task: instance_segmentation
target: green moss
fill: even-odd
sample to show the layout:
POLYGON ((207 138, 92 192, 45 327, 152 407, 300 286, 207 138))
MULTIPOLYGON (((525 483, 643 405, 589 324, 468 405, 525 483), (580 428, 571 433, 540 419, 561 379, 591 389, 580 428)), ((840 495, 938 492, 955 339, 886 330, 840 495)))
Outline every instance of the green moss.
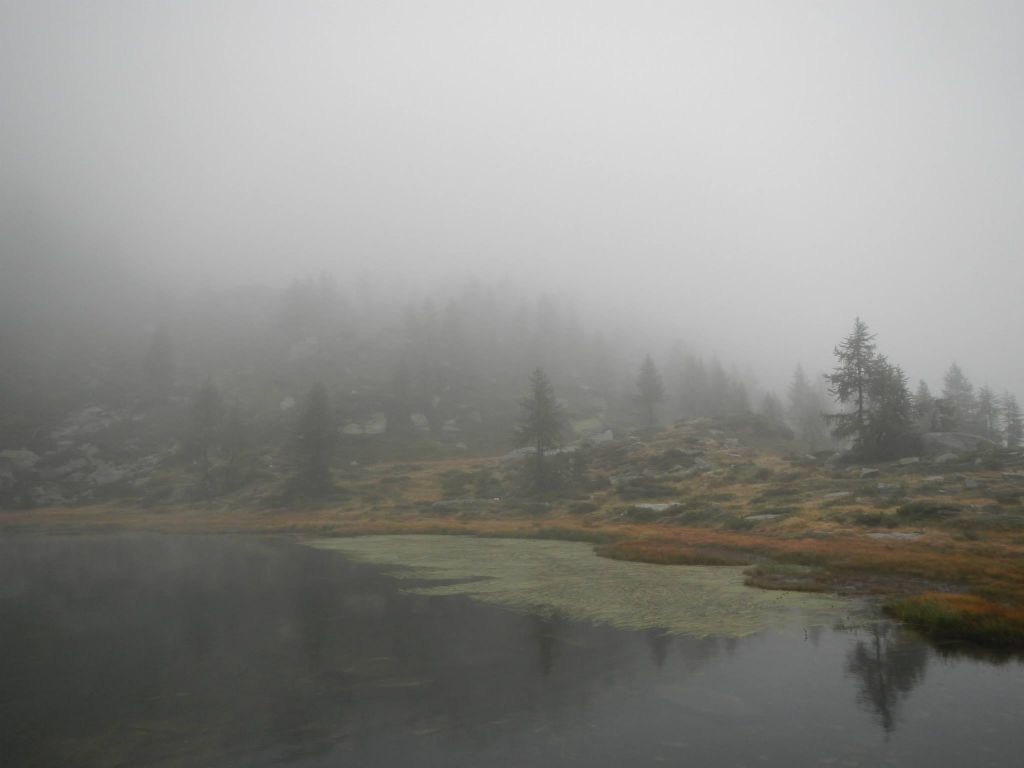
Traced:
POLYGON ((418 580, 409 591, 429 595, 463 595, 516 610, 545 615, 561 614, 573 619, 604 623, 627 629, 663 629, 678 634, 744 636, 769 628, 797 624, 830 624, 851 607, 849 603, 825 596, 755 590, 743 585, 743 567, 662 566, 616 561, 596 556, 588 544, 557 541, 431 536, 418 535, 323 539, 307 542, 312 546, 337 551, 354 560, 381 565, 398 578, 418 580))

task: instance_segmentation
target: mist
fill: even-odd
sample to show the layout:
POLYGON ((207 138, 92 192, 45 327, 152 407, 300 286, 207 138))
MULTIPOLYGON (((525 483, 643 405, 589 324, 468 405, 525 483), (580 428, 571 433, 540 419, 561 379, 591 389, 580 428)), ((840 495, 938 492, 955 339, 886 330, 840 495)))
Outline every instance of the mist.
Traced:
POLYGON ((1024 390, 1024 363, 1008 349, 1024 321, 1020 231, 1024 162, 1020 144, 1022 55, 1014 37, 1023 13, 1016 3, 720 3, 520 3, 494 8, 472 3, 304 3, 286 10, 276 3, 5 3, 0 11, 4 260, 40 257, 15 232, 28 230, 87 274, 93 261, 118 261, 144 282, 189 291, 197 286, 280 285, 328 271, 344 286, 365 275, 388 290, 412 292, 469 279, 504 279, 572 297, 583 308, 752 366, 771 385, 780 387, 798 360, 813 372, 830 368, 832 347, 857 315, 864 317, 910 376, 937 383, 952 359, 1000 389, 1024 390))
POLYGON ((0 681, 0 751, 5 765, 388 766, 615 768, 626 766, 1011 765, 1020 763, 1024 681, 1024 218, 1024 3, 999 0, 522 0, 511 2, 355 0, 0 0, 0 681))

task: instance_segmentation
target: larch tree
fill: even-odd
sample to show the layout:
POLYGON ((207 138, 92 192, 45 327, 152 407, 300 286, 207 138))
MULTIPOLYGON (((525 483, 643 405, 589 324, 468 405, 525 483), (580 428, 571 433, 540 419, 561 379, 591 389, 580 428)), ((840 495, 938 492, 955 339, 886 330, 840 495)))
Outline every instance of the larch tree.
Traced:
POLYGON ((913 399, 913 405, 914 415, 919 429, 925 432, 934 431, 937 427, 937 401, 932 395, 928 386, 924 380, 919 380, 917 391, 913 399))
POLYGON ((851 333, 833 350, 838 363, 832 373, 824 375, 831 393, 840 404, 850 409, 838 413, 828 414, 826 418, 837 438, 852 438, 856 449, 865 447, 868 441, 868 423, 870 388, 872 376, 875 372, 877 360, 874 341, 875 335, 870 332, 866 324, 858 317, 851 333))
POLYGON ((198 460, 205 476, 209 471, 209 455, 211 449, 219 438, 225 410, 222 398, 212 378, 208 378, 192 400, 190 411, 190 430, 188 440, 188 446, 194 458, 198 460))
POLYGON ((232 490, 241 487, 244 481, 244 470, 250 446, 250 435, 241 411, 235 404, 228 409, 221 432, 220 440, 223 454, 226 460, 224 468, 224 484, 227 489, 232 490))
POLYGON ((805 442, 812 451, 826 441, 824 413, 825 404, 819 392, 809 382, 801 365, 798 364, 788 389, 788 417, 799 439, 805 442))
POLYGON ((148 384, 153 394, 164 398, 169 392, 174 382, 175 357, 174 346, 169 335, 165 329, 161 328, 155 333, 150 345, 145 362, 145 372, 148 384))
POLYGON ((655 425, 655 406, 664 400, 665 388, 660 374, 650 354, 647 354, 642 363, 636 380, 637 400, 646 412, 648 429, 652 429, 655 425))
POLYGON ((335 446, 335 436, 329 400, 325 387, 318 383, 313 386, 307 395, 296 429, 295 437, 297 473, 297 482, 301 490, 316 492, 330 489, 332 483, 330 477, 329 465, 335 446))
POLYGON ((780 426, 785 428, 785 413, 779 398, 772 392, 767 392, 763 397, 758 411, 759 415, 770 425, 774 427, 780 426))
POLYGON ((538 368, 531 373, 529 384, 529 393, 520 402, 523 414, 515 434, 518 445, 533 448, 532 484, 535 491, 545 490, 548 484, 545 463, 545 453, 561 444, 564 419, 563 411, 555 396, 553 387, 542 369, 538 368))
POLYGON ((971 427, 975 416, 976 408, 976 400, 972 384, 957 363, 953 362, 945 374, 943 384, 943 398, 945 402, 943 430, 948 431, 955 431, 971 427))
POLYGON ((1002 413, 1003 431, 1006 447, 1015 450, 1021 447, 1024 436, 1024 418, 1014 394, 1007 392, 1002 397, 1002 413))
POLYGON ((998 399, 992 390, 988 385, 984 385, 979 389, 976 401, 975 424, 977 430, 984 436, 990 439, 997 439, 999 432, 999 404, 998 399))
POLYGON ((868 416, 868 450, 872 455, 885 456, 899 451, 902 439, 914 431, 913 414, 913 403, 906 376, 900 367, 889 363, 883 355, 876 359, 869 386, 870 410, 868 416))

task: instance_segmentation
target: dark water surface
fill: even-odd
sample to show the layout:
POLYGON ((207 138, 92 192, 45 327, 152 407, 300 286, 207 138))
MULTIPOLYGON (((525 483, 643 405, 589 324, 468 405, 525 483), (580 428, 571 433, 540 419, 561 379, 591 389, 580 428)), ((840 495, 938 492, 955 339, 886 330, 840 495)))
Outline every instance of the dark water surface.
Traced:
POLYGON ((532 766, 1015 766, 1024 764, 1024 666, 1016 660, 992 661, 939 653, 909 633, 885 625, 757 634, 743 639, 691 638, 526 615, 459 596, 410 595, 378 568, 284 540, 159 536, 53 537, 0 537, 0 766, 532 766))

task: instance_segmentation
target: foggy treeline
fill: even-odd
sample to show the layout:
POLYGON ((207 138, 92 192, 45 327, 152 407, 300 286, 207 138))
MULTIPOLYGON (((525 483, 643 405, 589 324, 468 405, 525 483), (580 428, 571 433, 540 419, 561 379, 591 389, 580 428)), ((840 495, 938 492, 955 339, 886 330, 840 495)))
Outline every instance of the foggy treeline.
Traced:
MULTIPOLYGON (((119 469, 127 462, 148 472, 167 462, 208 468, 210 456, 259 458, 265 466, 286 466, 294 460, 296 431, 313 387, 321 387, 322 411, 308 418, 321 422, 334 462, 504 453, 510 449, 530 371, 543 369, 566 414, 565 441, 605 440, 680 420, 711 416, 730 426, 799 442, 807 450, 843 447, 830 433, 827 412, 850 413, 851 403, 835 402, 823 376, 797 365, 786 390, 775 392, 761 386, 749 368, 727 367, 715 353, 688 350, 683 333, 659 349, 653 339, 671 337, 674 328, 643 334, 612 317, 585 317, 569 298, 503 280, 461 279, 432 292, 399 291, 365 271, 339 278, 324 274, 270 287, 258 285, 173 287, 149 281, 112 259, 82 260, 35 250, 9 270, 4 284, 0 447, 12 461, 45 459, 56 479, 100 462, 114 483, 133 474, 119 469)), ((1011 446, 1019 443, 1020 419, 1014 398, 983 385, 976 394, 968 377, 955 363, 934 397, 924 381, 913 395, 901 370, 896 407, 876 397, 867 406, 879 409, 886 434, 965 430, 1011 446)), ((9 484, 8 503, 29 502, 9 484)), ((831 432, 859 441, 859 436, 832 424, 831 432)), ((245 484, 240 475, 229 486, 245 484)))
MULTIPOLYGON (((538 367, 545 369, 571 416, 592 430, 628 428, 641 422, 643 408, 637 402, 636 379, 643 356, 652 355, 665 388, 657 411, 660 420, 747 412, 760 393, 754 376, 729 367, 715 356, 688 351, 681 340, 666 350, 650 349, 613 323, 587 322, 571 302, 555 293, 522 289, 509 280, 485 281, 468 277, 443 292, 401 298, 363 272, 343 281, 325 274, 274 287, 216 289, 201 285, 177 293, 141 282, 113 263, 76 273, 75 259, 26 259, 5 285, 3 352, 3 440, 6 448, 46 448, 50 432, 77 409, 93 406, 131 411, 186 405, 209 380, 263 441, 283 440, 305 393, 317 382, 326 387, 339 429, 354 438, 368 432, 406 438, 422 437, 475 450, 507 449, 529 371, 538 367)), ((167 437, 184 439, 185 422, 170 419, 167 437)))

